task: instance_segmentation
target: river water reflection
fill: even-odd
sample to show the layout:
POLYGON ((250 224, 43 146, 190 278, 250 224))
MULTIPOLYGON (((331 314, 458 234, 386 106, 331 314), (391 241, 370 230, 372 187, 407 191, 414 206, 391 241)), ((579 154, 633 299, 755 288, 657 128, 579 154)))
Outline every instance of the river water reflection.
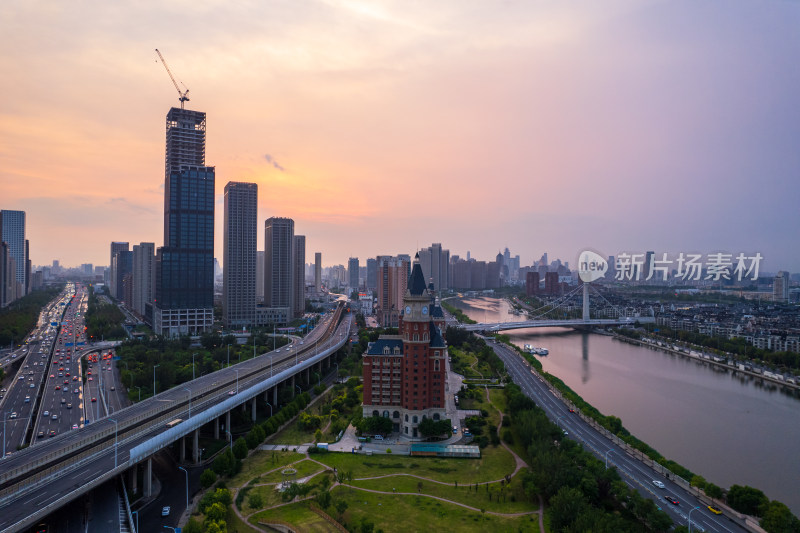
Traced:
MULTIPOLYGON (((769 497, 786 503, 796 515, 800 515, 800 402, 796 394, 759 380, 657 350, 628 344, 600 334, 585 333, 563 328, 539 328, 509 331, 512 342, 521 347, 527 344, 547 348, 550 355, 539 358, 545 370, 560 378, 583 398, 605 414, 619 416, 628 430, 660 452, 721 487, 746 484, 763 490, 769 497)), ((509 304, 504 300, 483 297, 448 301, 473 319, 482 322, 525 320, 524 316, 509 315, 509 304)))

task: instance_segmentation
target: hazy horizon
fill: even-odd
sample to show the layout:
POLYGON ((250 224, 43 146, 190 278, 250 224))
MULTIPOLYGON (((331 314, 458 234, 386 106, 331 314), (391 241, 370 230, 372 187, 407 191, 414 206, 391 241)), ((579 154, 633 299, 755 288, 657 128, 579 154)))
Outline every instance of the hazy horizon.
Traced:
POLYGON ((346 264, 347 258, 407 253, 440 241, 452 254, 490 260, 506 246, 527 266, 544 252, 572 263, 584 247, 612 256, 621 251, 762 253, 761 271, 800 271, 800 254, 792 247, 800 220, 800 151, 796 150, 800 133, 800 3, 771 1, 547 3, 274 2, 243 7, 222 2, 160 4, 125 1, 110 4, 96 1, 75 6, 44 2, 11 3, 0 6, 0 42, 3 46, 0 113, 0 209, 25 210, 33 264, 108 264, 110 241, 163 243, 164 118, 179 96, 153 50, 160 49, 176 78, 190 88, 188 108, 207 112, 206 165, 216 167, 215 255, 222 261, 222 191, 228 180, 259 183, 258 248, 263 248, 263 220, 274 215, 294 218, 296 234, 307 235, 306 260, 321 251, 324 265, 346 264))

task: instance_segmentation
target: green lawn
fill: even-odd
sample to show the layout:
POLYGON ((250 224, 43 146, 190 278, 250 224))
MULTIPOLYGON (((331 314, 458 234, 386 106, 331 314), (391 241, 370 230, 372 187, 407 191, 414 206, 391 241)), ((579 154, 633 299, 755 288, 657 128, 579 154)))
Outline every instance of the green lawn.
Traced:
POLYGON ((226 483, 231 487, 240 487, 264 473, 275 469, 287 464, 303 459, 304 455, 295 452, 271 451, 264 451, 256 450, 243 461, 242 471, 226 483))
MULTIPOLYGON (((310 460, 302 460, 285 468, 294 468, 298 471, 295 477, 298 480, 314 473, 325 470, 326 468, 310 460)), ((282 472, 284 468, 282 468, 265 475, 260 476, 260 481, 257 483, 274 483, 283 481, 283 476, 282 472)))
POLYGON ((254 515, 249 518, 250 523, 257 524, 260 522, 269 523, 274 521, 291 524, 293 528, 299 531, 311 533, 338 533, 338 530, 324 519, 309 509, 306 503, 296 503, 265 511, 254 515))
POLYGON ((423 497, 374 494, 347 487, 336 487, 333 491, 334 501, 343 500, 348 503, 348 508, 344 514, 344 520, 351 526, 360 524, 364 519, 374 522, 375 530, 381 529, 386 533, 416 531, 447 531, 496 533, 501 531, 538 532, 538 515, 509 518, 504 518, 465 509, 459 506, 423 497))
MULTIPOLYGON (((281 444, 296 445, 314 442, 314 436, 316 429, 310 430, 300 430, 295 420, 282 430, 268 438, 266 442, 273 444, 281 444)), ((326 426, 330 417, 324 414, 321 429, 326 426)))
POLYGON ((472 507, 505 513, 517 513, 535 511, 538 507, 538 502, 532 503, 527 501, 520 482, 518 478, 512 479, 512 483, 501 486, 500 482, 487 485, 478 485, 477 490, 475 486, 465 486, 460 484, 456 489, 453 483, 446 485, 430 482, 407 476, 393 476, 375 480, 353 481, 354 486, 387 492, 393 491, 417 493, 419 489, 418 483, 422 483, 421 493, 440 497, 459 502, 472 507))

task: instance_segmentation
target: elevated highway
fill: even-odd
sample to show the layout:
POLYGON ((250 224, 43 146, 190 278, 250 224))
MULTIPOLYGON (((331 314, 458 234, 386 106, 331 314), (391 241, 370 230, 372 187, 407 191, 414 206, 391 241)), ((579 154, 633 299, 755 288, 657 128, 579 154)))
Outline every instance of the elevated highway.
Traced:
POLYGON ((144 493, 150 492, 150 456, 177 441, 181 441, 181 456, 187 440, 191 440, 191 458, 199 461, 199 429, 210 422, 214 425, 215 437, 219 437, 220 420, 225 420, 225 429, 230 427, 230 410, 250 404, 255 419, 255 398, 262 393, 273 407, 277 402, 278 387, 285 383, 295 389, 295 377, 300 373, 331 366, 331 356, 349 341, 351 318, 344 313, 344 304, 339 304, 337 310, 301 341, 188 382, 124 409, 82 428, 42 442, 0 460, 0 533, 13 532, 27 527, 106 481, 144 463, 144 493), (168 428, 166 424, 179 419, 180 423, 168 428))

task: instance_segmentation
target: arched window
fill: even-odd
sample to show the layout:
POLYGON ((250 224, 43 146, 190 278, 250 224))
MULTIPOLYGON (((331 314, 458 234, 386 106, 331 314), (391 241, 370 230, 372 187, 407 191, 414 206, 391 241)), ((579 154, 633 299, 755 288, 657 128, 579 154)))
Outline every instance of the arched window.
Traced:
POLYGON ((426 420, 426 415, 422 415, 422 419, 423 421, 426 420))
POLYGON ((392 418, 396 418, 395 419, 400 417, 399 411, 394 411, 393 414, 392 418))
POLYGON ((419 341, 419 334, 417 333, 415 333, 413 337, 414 342, 415 341, 419 341))
POLYGON ((407 414, 406 414, 404 418, 405 418, 405 422, 408 422, 409 420, 409 418, 407 414))
POLYGON ((440 416, 439 413, 434 413, 433 416, 433 420, 437 421, 440 420, 440 416))
POLYGON ((379 416, 379 412, 377 410, 373 410, 372 415, 373 417, 377 417, 379 416))
POLYGON ((386 409, 383 413, 383 417, 385 418, 389 418, 389 411, 387 410, 386 409))
POLYGON ((418 423, 418 416, 416 415, 414 415, 412 419, 412 421, 414 424, 418 423))

